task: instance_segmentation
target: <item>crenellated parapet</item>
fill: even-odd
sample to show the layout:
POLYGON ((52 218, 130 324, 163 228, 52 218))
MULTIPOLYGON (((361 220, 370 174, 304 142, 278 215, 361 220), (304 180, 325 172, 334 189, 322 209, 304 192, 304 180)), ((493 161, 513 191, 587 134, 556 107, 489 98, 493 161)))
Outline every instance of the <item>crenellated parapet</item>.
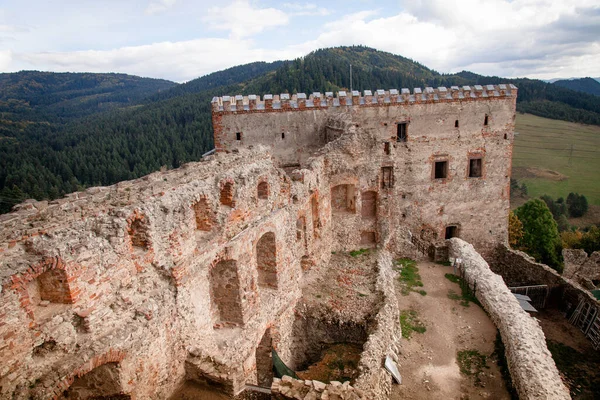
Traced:
POLYGON ((497 85, 484 85, 439 87, 414 88, 412 92, 408 88, 384 90, 380 89, 373 92, 365 89, 362 94, 358 91, 339 91, 335 97, 333 92, 320 93, 316 91, 308 96, 304 93, 291 94, 285 93, 277 95, 265 94, 262 99, 256 95, 240 95, 216 97, 212 99, 212 113, 245 112, 279 110, 296 110, 326 108, 331 107, 358 106, 367 107, 384 105, 430 103, 462 101, 470 101, 482 99, 492 99, 513 98, 517 97, 517 87, 512 84, 501 84, 497 85))

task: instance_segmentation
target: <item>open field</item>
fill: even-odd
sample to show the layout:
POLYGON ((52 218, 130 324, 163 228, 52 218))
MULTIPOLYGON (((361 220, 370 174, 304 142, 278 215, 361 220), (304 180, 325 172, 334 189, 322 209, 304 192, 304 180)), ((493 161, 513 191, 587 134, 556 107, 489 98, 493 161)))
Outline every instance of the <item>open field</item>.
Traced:
POLYGON ((513 156, 512 177, 527 185, 529 197, 538 197, 544 194, 548 194, 554 198, 562 197, 566 198, 569 192, 577 192, 586 196, 590 204, 600 205, 600 127, 548 119, 527 114, 517 114, 516 121, 516 135, 513 156))

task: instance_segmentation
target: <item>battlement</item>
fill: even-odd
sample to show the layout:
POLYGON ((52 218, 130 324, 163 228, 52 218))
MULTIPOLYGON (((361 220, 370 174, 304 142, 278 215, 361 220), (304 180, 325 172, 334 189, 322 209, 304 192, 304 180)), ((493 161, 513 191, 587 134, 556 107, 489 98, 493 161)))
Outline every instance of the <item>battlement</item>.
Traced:
POLYGON ((308 96, 304 93, 293 94, 283 93, 279 95, 265 94, 261 101, 260 96, 255 95, 241 96, 243 95, 215 97, 211 100, 213 113, 228 112, 244 112, 278 110, 297 110, 349 106, 364 106, 364 107, 395 104, 409 104, 465 101, 483 99, 491 99, 512 98, 516 97, 518 89, 514 84, 501 84, 497 85, 484 85, 440 87, 436 88, 428 87, 424 89, 414 88, 412 94, 408 88, 386 90, 378 89, 374 93, 370 90, 364 90, 362 96, 359 91, 345 92, 340 90, 335 97, 333 92, 320 93, 316 91, 308 96))

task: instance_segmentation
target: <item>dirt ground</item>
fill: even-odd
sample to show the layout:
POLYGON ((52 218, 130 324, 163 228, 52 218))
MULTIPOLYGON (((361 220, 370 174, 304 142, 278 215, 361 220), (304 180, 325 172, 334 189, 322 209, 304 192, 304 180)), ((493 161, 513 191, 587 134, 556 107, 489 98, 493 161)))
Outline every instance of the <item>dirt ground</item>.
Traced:
POLYGON ((493 355, 497 330, 487 315, 477 304, 469 303, 468 307, 461 306, 460 301, 448 298, 449 291, 461 294, 459 285, 448 280, 444 275, 452 272, 452 268, 428 262, 419 262, 418 267, 426 296, 411 291, 406 297, 400 293, 400 283, 397 281, 397 293, 400 310, 414 310, 427 329, 424 333, 413 332, 410 339, 403 339, 400 347, 399 368, 402 378, 402 385, 394 385, 390 400, 408 399, 511 399, 493 355), (486 364, 477 378, 473 375, 467 376, 461 372, 457 359, 458 351, 469 351, 476 350, 478 354, 486 356, 486 364))
POLYGON ((569 388, 573 399, 578 400, 596 399, 600 398, 600 352, 594 349, 591 343, 579 329, 570 324, 560 311, 552 309, 547 309, 539 312, 536 316, 545 334, 549 348, 560 372, 564 382, 569 388))
POLYGON ((517 179, 528 178, 541 178, 551 180, 560 181, 568 179, 569 177, 556 171, 548 169, 543 168, 529 167, 514 167, 512 173, 513 178, 517 179))

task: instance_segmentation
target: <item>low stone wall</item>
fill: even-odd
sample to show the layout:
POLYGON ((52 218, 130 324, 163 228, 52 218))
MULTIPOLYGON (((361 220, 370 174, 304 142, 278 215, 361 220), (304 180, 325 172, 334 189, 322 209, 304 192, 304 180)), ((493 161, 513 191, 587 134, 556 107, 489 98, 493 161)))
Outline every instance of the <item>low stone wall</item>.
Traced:
POLYGON ((600 251, 594 251, 589 257, 583 249, 564 249, 562 253, 564 260, 564 268, 563 275, 564 277, 581 281, 584 280, 591 280, 595 281, 600 280, 600 251))
POLYGON ((297 380, 285 375, 282 379, 275 378, 271 387, 272 397, 277 400, 298 399, 333 399, 356 400, 365 400, 369 399, 360 389, 356 389, 347 382, 342 383, 335 381, 328 384, 319 381, 311 380, 297 380))
POLYGON ((383 302, 374 322, 375 331, 371 333, 364 347, 359 366, 360 374, 356 381, 355 386, 365 392, 369 399, 387 399, 391 391, 392 379, 390 373, 384 369, 383 364, 387 354, 397 361, 397 355, 394 346, 399 340, 401 333, 399 322, 400 313, 394 287, 395 275, 393 269, 393 261, 389 252, 380 251, 378 259, 378 274, 376 287, 383 295, 383 302))
POLYGON ((509 286, 523 286, 543 284, 550 286, 561 286, 564 282, 563 277, 556 271, 545 264, 537 263, 532 257, 521 251, 510 249, 504 245, 497 247, 492 257, 487 258, 492 271, 502 276, 505 282, 509 286))
POLYGON ((547 265, 536 262, 532 257, 521 251, 513 250, 504 245, 498 246, 493 256, 489 258, 489 264, 493 272, 500 275, 508 286, 546 285, 550 288, 550 292, 547 302, 548 306, 558 308, 567 313, 567 317, 575 309, 581 300, 585 299, 595 303, 596 301, 592 294, 577 283, 563 276, 547 265))
POLYGON ((492 272, 488 264, 475 249, 472 245, 454 237, 450 242, 450 257, 461 258, 466 280, 472 285, 476 280, 477 289, 476 296, 499 330, 506 349, 506 356, 512 379, 520 399, 570 399, 569 391, 563 383, 550 353, 546 346, 545 336, 538 322, 527 314, 521 307, 500 276, 492 272))
POLYGON ((387 252, 380 249, 377 262, 378 272, 376 286, 377 291, 382 293, 382 302, 373 324, 375 328, 370 334, 364 346, 358 368, 361 373, 353 386, 346 382, 342 383, 334 381, 328 384, 312 380, 297 380, 285 375, 282 380, 274 379, 271 389, 275 399, 358 399, 381 400, 388 399, 391 392, 392 377, 385 369, 383 365, 387 354, 397 361, 397 356, 394 346, 401 334, 399 323, 399 310, 394 290, 394 273, 392 269, 392 256, 387 252))

